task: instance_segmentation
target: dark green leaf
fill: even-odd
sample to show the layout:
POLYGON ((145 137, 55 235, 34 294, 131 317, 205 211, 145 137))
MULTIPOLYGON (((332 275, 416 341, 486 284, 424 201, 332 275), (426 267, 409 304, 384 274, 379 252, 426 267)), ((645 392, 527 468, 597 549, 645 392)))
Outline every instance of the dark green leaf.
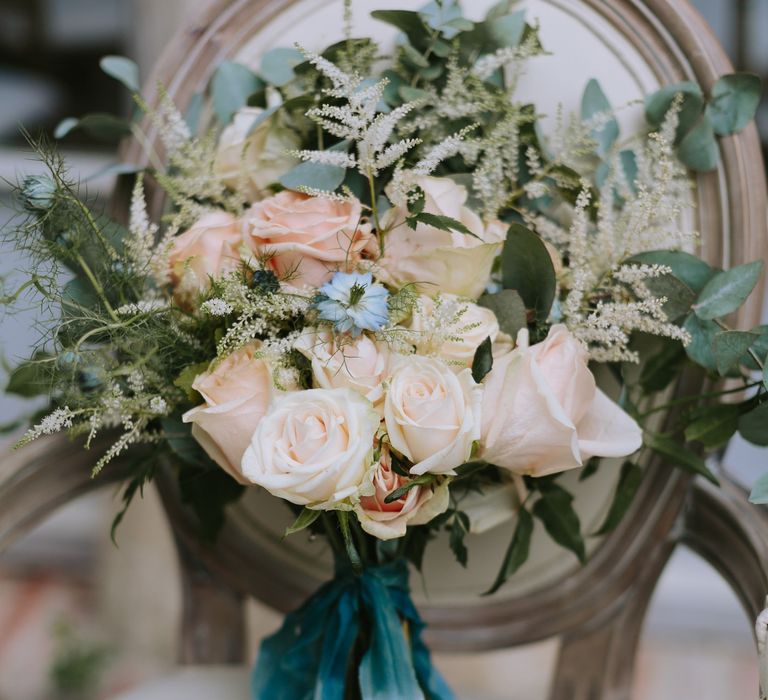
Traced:
POLYGON ((695 312, 698 317, 705 320, 709 320, 722 317, 738 309, 747 298, 756 284, 763 270, 763 262, 758 260, 716 274, 705 286, 701 292, 694 307, 695 312))
POLYGON ((452 483, 459 480, 468 478, 489 467, 490 466, 486 461, 481 460, 464 463, 455 469, 457 476, 453 479, 452 483))
POLYGON ((474 355, 472 365, 472 376, 475 382, 479 384, 482 380, 491 370, 493 365, 492 344, 491 338, 487 337, 480 345, 477 349, 474 355))
POLYGON ((52 365, 47 361, 52 357, 46 352, 36 352, 31 360, 19 364, 11 373, 5 391, 22 397, 29 398, 45 394, 50 390, 52 377, 52 365))
POLYGON ((698 120, 702 112, 704 103, 703 96, 700 88, 696 83, 689 81, 666 86, 645 98, 645 112, 648 123, 655 129, 661 125, 676 95, 682 94, 683 100, 678 117, 679 122, 675 141, 679 142, 698 120))
POLYGON ((628 259, 626 263, 654 264, 665 265, 672 269, 672 274, 687 285, 693 291, 698 294, 717 271, 710 267, 706 262, 695 256, 682 251, 657 250, 638 254, 628 259))
POLYGON ((333 192, 341 185, 345 178, 346 168, 334 165, 306 162, 302 162, 283 175, 279 181, 285 188, 295 190, 304 187, 333 192))
POLYGON ((229 123, 234 113, 246 105, 249 96, 263 87, 263 83, 255 73, 245 66, 231 61, 223 61, 212 78, 212 101, 217 118, 221 124, 229 123))
POLYGON ((720 135, 732 134, 743 130, 754 117, 759 104, 762 90, 761 80, 757 75, 742 72, 723 76, 717 80, 712 89, 709 103, 707 107, 707 113, 716 133, 720 135))
POLYGON ((161 420, 163 435, 172 451, 185 464, 207 469, 212 463, 207 457, 199 444, 191 435, 191 425, 183 423, 180 415, 172 415, 161 420))
POLYGON ((277 47, 268 51, 262 56, 260 67, 260 75, 268 82, 278 87, 283 87, 293 80, 295 76, 294 68, 305 60, 304 56, 298 49, 277 47))
POLYGON ((292 525, 286 528, 284 535, 284 537, 297 533, 305 529, 314 523, 322 514, 323 510, 315 510, 307 508, 303 508, 301 512, 292 525))
POLYGON ((399 10, 378 10, 371 12, 371 16, 375 19, 387 23, 395 27, 404 33, 415 48, 424 49, 429 32, 419 12, 399 10))
POLYGON ((686 320, 683 327, 691 336, 691 342, 685 347, 686 353, 691 360, 708 370, 715 371, 717 366, 713 348, 714 337, 722 330, 712 321, 706 321, 699 319, 693 312, 686 320))
POLYGON ((755 504, 768 504, 768 474, 763 474, 753 486, 749 497, 749 501, 755 504))
POLYGON ((750 443, 760 446, 768 446, 768 403, 763 403, 744 415, 739 419, 738 430, 742 437, 750 443))
POLYGON ((362 571, 362 562, 358 551, 353 541, 350 528, 349 515, 349 511, 336 511, 336 514, 348 558, 352 567, 356 571, 362 571))
POLYGON ((100 60, 99 64, 103 72, 117 80, 125 86, 130 91, 136 93, 140 91, 139 69, 137 64, 132 60, 122 56, 109 55, 104 57, 100 60))
POLYGON ((654 354, 649 356, 642 367, 639 382, 644 393, 648 394, 664 390, 679 374, 685 361, 686 355, 685 349, 681 342, 669 339, 660 339, 660 349, 654 354))
POLYGON ((643 471, 641 467, 628 461, 623 464, 613 500, 603 523, 595 534, 604 535, 614 530, 627 512, 642 481, 643 471))
POLYGON ((410 217, 417 222, 445 231, 454 231, 477 238, 478 236, 466 227, 462 222, 447 216, 434 214, 423 211, 410 217))
POLYGON ((682 281, 670 274, 645 279, 645 285, 656 298, 666 298, 663 309, 668 319, 674 321, 689 313, 696 298, 695 293, 682 281))
POLYGON ((517 291, 528 309, 535 309, 540 320, 547 320, 555 295, 556 283, 555 271, 550 255, 541 238, 523 225, 515 223, 510 226, 501 256, 501 264, 502 282, 505 289, 512 289, 517 291))
POLYGON ((532 516, 525 508, 521 508, 518 514, 517 524, 514 531, 513 536, 504 556, 501 567, 496 579, 492 585, 483 595, 490 595, 496 592, 520 567, 528 559, 534 523, 532 516))
POLYGON ((533 505, 533 514, 542 521, 548 533, 556 543, 576 554, 580 562, 584 563, 586 559, 586 553, 578 516, 572 505, 573 495, 553 484, 541 492, 541 498, 533 505))
POLYGON ((591 457, 587 462, 585 466, 580 470, 579 477, 579 481, 584 481, 588 479, 592 476, 598 471, 601 461, 599 457, 591 457))
POLYGON ((464 538, 469 531, 470 525, 469 518, 465 512, 457 511, 453 518, 450 530, 449 543, 450 547, 454 554, 456 559, 462 566, 466 568, 468 557, 468 552, 464 542, 464 538))
POLYGON ((719 486, 719 481, 709 469, 702 458, 673 438, 661 435, 652 435, 646 441, 647 446, 665 458, 672 464, 685 471, 703 476, 713 483, 719 486))
MULTIPOLYGON (((751 349, 764 364, 768 357, 768 325, 759 325, 751 330, 760 335, 753 344, 751 349)), ((752 356, 748 353, 740 360, 742 364, 753 370, 759 370, 759 366, 752 356)))
POLYGON ((715 355, 718 371, 721 375, 725 375, 732 369, 738 366, 742 357, 759 337, 757 333, 733 330, 735 331, 724 331, 715 335, 713 343, 713 350, 715 355))
POLYGON ((718 144, 711 124, 707 116, 703 115, 693 128, 686 134, 680 142, 677 150, 677 154, 681 162, 697 172, 706 172, 716 169, 719 159, 718 144))
POLYGON ((501 331, 515 338, 519 330, 527 326, 527 316, 524 302, 517 291, 510 289, 504 289, 497 293, 483 295, 478 299, 477 304, 492 311, 496 317, 501 331))
POLYGON ((57 127, 54 133, 56 138, 62 138, 75 129, 79 129, 85 132, 90 136, 98 140, 109 141, 116 141, 123 137, 131 134, 131 121, 106 113, 95 113, 84 116, 80 119, 68 118, 62 121, 57 127))
POLYGON ((590 135, 597 142, 597 154, 604 158, 609 152, 619 136, 619 124, 612 115, 609 119, 606 115, 612 113, 611 106, 600 85, 597 80, 591 79, 587 84, 581 100, 581 119, 586 122, 596 115, 601 115, 603 123, 600 127, 594 128, 590 131, 590 135))
POLYGON ((717 404, 712 406, 708 406, 698 410, 694 420, 685 428, 685 437, 688 442, 699 441, 708 450, 717 448, 726 444, 737 430, 739 417, 741 410, 739 404, 717 404))

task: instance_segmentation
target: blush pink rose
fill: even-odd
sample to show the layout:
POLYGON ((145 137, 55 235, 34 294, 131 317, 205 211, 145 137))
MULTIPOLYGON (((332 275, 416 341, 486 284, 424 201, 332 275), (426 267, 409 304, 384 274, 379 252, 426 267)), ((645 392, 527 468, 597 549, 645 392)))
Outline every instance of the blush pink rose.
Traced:
POLYGON ((393 539, 404 536, 408 525, 416 525, 425 524, 447 509, 449 502, 448 482, 444 481, 435 487, 415 486, 399 499, 390 503, 385 502, 386 497, 393 491, 407 483, 409 479, 394 472, 392 468, 391 455, 388 445, 383 444, 379 464, 373 478, 374 494, 361 498, 355 509, 362 528, 369 534, 383 540, 393 539))
POLYGON ((320 197, 313 197, 286 190, 252 205, 244 217, 246 238, 253 248, 261 254, 271 256, 270 264, 276 275, 296 287, 308 286, 318 287, 330 279, 337 270, 350 271, 354 267, 372 236, 370 223, 361 222, 362 207, 357 199, 340 202, 320 197))
POLYGON ((210 371, 198 376, 191 386, 203 396, 205 403, 183 414, 183 422, 192 423, 192 434, 211 458, 240 483, 250 483, 243 476, 241 468, 242 457, 260 420, 266 413, 274 393, 270 366, 263 360, 254 356, 259 346, 255 342, 232 353, 210 371))
POLYGON ((488 462, 521 475, 541 476, 579 467, 592 456, 621 457, 634 453, 642 445, 642 431, 636 422, 597 387, 594 377, 588 366, 588 353, 582 344, 562 325, 554 325, 544 341, 529 347, 527 341, 527 329, 520 332, 516 349, 495 361, 492 369, 485 379, 482 418, 481 457, 488 462))
POLYGON ((210 281, 237 269, 240 264, 240 254, 239 249, 242 243, 241 223, 231 214, 222 211, 218 211, 203 215, 190 229, 174 238, 169 259, 171 280, 177 291, 182 295, 205 290, 210 286, 210 281))

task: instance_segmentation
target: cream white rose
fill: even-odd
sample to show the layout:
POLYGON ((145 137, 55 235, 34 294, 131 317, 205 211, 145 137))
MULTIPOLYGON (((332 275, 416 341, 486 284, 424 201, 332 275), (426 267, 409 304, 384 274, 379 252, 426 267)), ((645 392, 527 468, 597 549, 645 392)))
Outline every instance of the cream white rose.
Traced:
POLYGON ((390 350, 387 344, 373 339, 364 334, 340 344, 334 334, 328 330, 308 329, 299 338, 295 346, 311 363, 314 379, 317 386, 328 389, 346 387, 354 389, 374 404, 380 403, 384 396, 383 383, 389 371, 390 350))
POLYGON ((373 441, 381 420, 369 401, 351 389, 312 389, 287 394, 277 399, 259 423, 242 460, 242 474, 252 483, 262 486, 274 495, 296 504, 318 509, 334 509, 369 492, 373 458, 373 441))
POLYGON ((455 373, 439 359, 415 355, 398 357, 388 385, 384 409, 385 423, 392 447, 413 462, 411 474, 454 474, 453 470, 468 460, 471 454, 473 442, 480 437, 482 388, 473 381, 469 368, 455 373))
POLYGON ((263 359, 254 357, 259 344, 251 344, 232 353, 210 371, 197 376, 191 386, 205 398, 205 404, 192 409, 183 415, 182 421, 192 423, 192 434, 210 457, 240 483, 249 483, 243 476, 240 468, 242 457, 259 422, 266 412, 274 392, 271 376, 271 369, 263 359))
POLYGON ((384 256, 379 260, 380 268, 379 276, 386 282, 397 287, 413 283, 421 293, 431 296, 444 292, 475 299, 481 295, 489 280, 493 263, 501 248, 506 230, 503 224, 497 221, 486 224, 465 204, 467 197, 466 189, 449 178, 419 177, 415 181, 425 192, 424 213, 447 216, 463 223, 474 235, 445 231, 419 222, 414 231, 404 222, 409 213, 402 207, 393 207, 383 216, 382 227, 386 232, 384 238, 384 256))
POLYGON ((596 387, 595 379, 588 367, 588 353, 581 343, 562 325, 554 325, 544 341, 529 347, 527 343, 527 330, 520 331, 517 349, 495 361, 484 382, 483 420, 480 456, 488 462, 522 475, 541 476, 579 467, 591 456, 620 457, 634 453, 642 445, 642 431, 635 421, 596 387))
POLYGON ((299 162, 289 152, 300 148, 300 140, 294 132, 281 126, 275 118, 266 118, 250 133, 251 127, 264 110, 260 108, 244 107, 235 114, 232 122, 222 131, 219 141, 214 163, 214 173, 228 186, 234 190, 246 183, 246 193, 251 201, 299 162))
POLYGON ((407 483, 409 479, 395 473, 392 469, 390 449, 385 443, 382 447, 380 460, 373 478, 374 495, 362 497, 354 509, 364 532, 383 540, 387 540, 404 536, 408 525, 416 525, 425 524, 447 509, 449 502, 448 480, 444 480, 437 486, 415 486, 399 499, 390 503, 385 502, 386 497, 393 491, 407 483))
POLYGON ((471 366, 477 348, 490 336, 492 344, 499 335, 499 325, 493 311, 451 294, 440 294, 435 299, 422 295, 418 300, 412 316, 409 328, 413 333, 413 341, 419 353, 429 355, 437 355, 455 370, 471 366))

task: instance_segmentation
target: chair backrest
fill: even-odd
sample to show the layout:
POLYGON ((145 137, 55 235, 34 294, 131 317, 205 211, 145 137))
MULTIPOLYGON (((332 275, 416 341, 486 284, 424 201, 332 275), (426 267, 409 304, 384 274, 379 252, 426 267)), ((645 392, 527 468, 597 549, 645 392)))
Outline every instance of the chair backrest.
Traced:
MULTIPOLYGON (((525 643, 555 635, 563 637, 553 699, 566 700, 628 697, 634 653, 647 602, 674 546, 682 540, 709 559, 736 588, 750 615, 758 613, 768 588, 768 531, 762 514, 748 508, 740 490, 729 485, 717 492, 659 463, 655 462, 623 524, 605 540, 596 540, 588 564, 580 569, 547 548, 496 597, 479 599, 479 582, 439 558, 427 564, 448 574, 426 576, 437 585, 429 600, 419 601, 434 649, 488 649, 525 643), (706 537, 715 526, 728 537, 706 537)), ((706 89, 732 67, 707 26, 685 0, 530 0, 524 3, 531 17, 541 17, 545 46, 548 34, 561 57, 557 76, 544 97, 537 86, 549 68, 536 65, 520 90, 572 106, 589 77, 596 76, 616 103, 641 96, 661 84, 694 78, 706 89)), ((230 509, 228 520, 215 548, 199 541, 191 514, 183 507, 171 475, 161 473, 159 482, 165 507, 174 527, 184 566, 185 611, 182 658, 188 661, 238 661, 243 627, 237 623, 242 595, 248 593, 285 612, 299 604, 329 573, 329 559, 317 543, 300 540, 281 543, 279 536, 290 514, 274 501, 256 493, 230 509)), ((150 90, 160 81, 182 110, 195 93, 204 91, 216 66, 225 58, 258 66, 259 56, 273 46, 291 46, 297 39, 312 50, 340 39, 342 0, 223 0, 173 39, 149 82, 150 90)), ((766 255, 766 191, 759 142, 753 125, 740 134, 721 141, 719 170, 697 177, 695 220, 688 222, 701 232, 703 255, 712 263, 734 265, 766 255)), ((18 474, 0 482, 0 548, 30 523, 19 496, 37 517, 88 486, 87 468, 79 477, 77 456, 66 453, 65 470, 72 482, 58 482, 54 492, 45 491, 53 464, 61 476, 61 441, 44 442, 13 464, 18 474), (15 506, 4 513, 3 503, 15 506)), ((589 495, 577 496, 585 523, 597 517, 615 483, 607 478, 589 495)), ((391 37, 384 27, 360 16, 355 30, 391 37)), ((375 6, 417 9, 422 0, 381 0, 375 6)), ((744 325, 757 321, 759 299, 740 311, 744 325)), ((499 552, 501 545, 488 535, 473 551, 499 552)), ((143 157, 139 144, 130 143, 126 154, 136 163, 143 157)), ((473 0, 468 12, 481 14, 492 0, 473 0)), ((375 5, 367 2, 352 4, 361 15, 375 5)), ((152 206, 162 208, 161 194, 155 191, 152 206)), ((150 144, 158 137, 147 123, 150 144)), ((623 118, 631 126, 632 112, 623 118)))

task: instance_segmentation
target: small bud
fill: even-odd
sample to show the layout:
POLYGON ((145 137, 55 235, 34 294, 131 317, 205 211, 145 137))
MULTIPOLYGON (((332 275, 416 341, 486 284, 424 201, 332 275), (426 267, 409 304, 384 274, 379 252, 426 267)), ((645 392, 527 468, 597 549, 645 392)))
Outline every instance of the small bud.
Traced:
POLYGON ((65 351, 58 356, 57 361, 58 368, 63 371, 72 371, 80 361, 80 356, 76 353, 72 351, 65 351))
POLYGON ((48 210, 52 204, 56 188, 54 181, 47 176, 43 175, 27 176, 22 183, 21 193, 22 203, 27 210, 33 212, 43 212, 48 210))
POLYGON ((280 287, 279 281, 274 272, 267 270, 256 270, 253 274, 252 283, 252 287, 262 293, 275 293, 279 291, 280 287))
POLYGON ((99 389, 104 385, 106 378, 106 374, 103 369, 96 367, 81 369, 77 375, 78 384, 80 388, 85 394, 99 389))

